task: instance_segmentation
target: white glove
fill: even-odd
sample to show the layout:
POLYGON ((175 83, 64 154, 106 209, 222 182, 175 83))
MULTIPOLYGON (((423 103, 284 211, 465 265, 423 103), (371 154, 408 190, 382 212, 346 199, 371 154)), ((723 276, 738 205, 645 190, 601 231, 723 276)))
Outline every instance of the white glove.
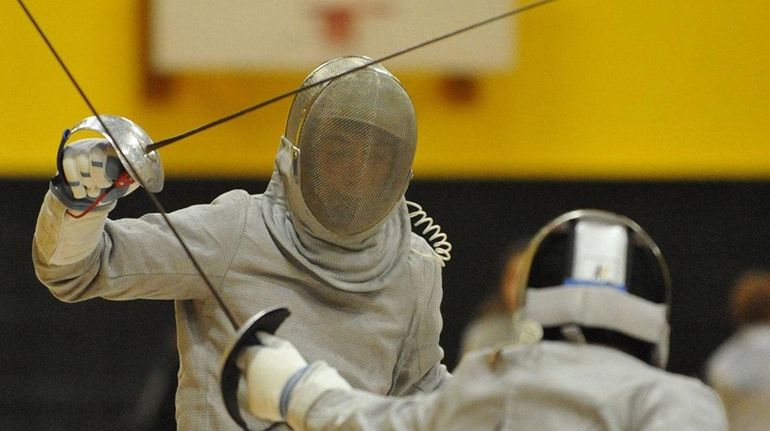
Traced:
POLYGON ((291 378, 300 371, 307 367, 307 362, 290 342, 264 332, 258 332, 258 336, 263 345, 247 348, 238 359, 238 365, 241 370, 245 370, 248 389, 248 409, 256 417, 273 422, 279 422, 284 420, 286 411, 281 412, 281 399, 284 389, 291 378))
POLYGON ((112 186, 113 180, 107 177, 105 171, 108 155, 117 158, 115 151, 104 139, 84 139, 64 147, 62 163, 65 177, 69 184, 74 199, 82 199, 87 196, 94 198, 98 197, 102 189, 112 186))
POLYGON ((336 370, 320 360, 308 366, 305 360, 290 342, 260 331, 258 336, 264 346, 249 347, 239 358, 238 365, 241 370, 245 370, 247 385, 249 411, 258 418, 274 422, 285 421, 295 430, 304 430, 304 421, 307 411, 324 392, 333 389, 351 389, 349 383, 340 376, 336 370))
MULTIPOLYGON (((113 147, 104 139, 89 138, 77 141, 62 148, 61 165, 63 172, 58 173, 64 178, 65 182, 51 181, 51 190, 57 198, 69 208, 79 210, 83 210, 93 203, 95 199, 108 189, 124 170, 113 147)), ((128 186, 117 187, 110 191, 98 205, 103 206, 113 202, 119 198, 128 194, 138 188, 138 184, 134 183, 128 186)))

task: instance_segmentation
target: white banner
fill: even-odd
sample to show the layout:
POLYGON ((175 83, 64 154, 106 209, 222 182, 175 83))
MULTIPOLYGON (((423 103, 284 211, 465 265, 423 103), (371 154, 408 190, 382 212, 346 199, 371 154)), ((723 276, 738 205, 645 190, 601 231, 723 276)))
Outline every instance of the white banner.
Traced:
MULTIPOLYGON (((357 54, 378 58, 468 25, 514 9, 513 1, 498 0, 230 0, 226 1, 150 0, 150 62, 155 72, 170 73, 182 71, 217 70, 289 70, 306 71, 326 60, 342 55, 357 54)), ((501 71, 513 68, 515 49, 515 17, 509 17, 417 50, 387 62, 386 66, 407 70, 465 72, 501 71)))

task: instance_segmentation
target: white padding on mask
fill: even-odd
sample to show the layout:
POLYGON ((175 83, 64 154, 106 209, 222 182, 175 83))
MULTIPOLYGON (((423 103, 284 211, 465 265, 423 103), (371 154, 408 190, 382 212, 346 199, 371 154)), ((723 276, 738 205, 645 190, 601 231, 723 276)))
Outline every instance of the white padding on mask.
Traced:
POLYGON ((657 304, 637 296, 625 293, 614 288, 590 285, 572 285, 545 288, 527 289, 525 310, 528 316, 545 327, 562 325, 571 323, 586 326, 614 330, 638 339, 657 344, 667 340, 669 329, 665 304, 657 304))
POLYGON ((624 226, 586 220, 580 220, 575 227, 575 239, 572 275, 572 280, 596 281, 624 287, 626 279, 626 265, 628 242, 628 235, 624 226))

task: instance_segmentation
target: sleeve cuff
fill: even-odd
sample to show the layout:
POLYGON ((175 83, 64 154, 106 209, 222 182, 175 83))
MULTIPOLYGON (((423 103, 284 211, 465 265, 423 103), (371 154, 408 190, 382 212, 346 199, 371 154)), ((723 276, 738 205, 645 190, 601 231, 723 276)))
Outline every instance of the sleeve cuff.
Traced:
POLYGON ((351 385, 341 376, 336 369, 330 366, 325 361, 318 361, 299 371, 295 375, 300 374, 291 392, 287 395, 288 401, 288 409, 287 422, 294 430, 305 430, 305 420, 308 412, 317 399, 321 397, 325 392, 337 389, 348 390, 352 389, 351 385))
POLYGON ((38 218, 34 241, 40 253, 41 258, 51 265, 65 265, 77 262, 89 256, 97 248, 109 211, 97 211, 86 214, 83 218, 75 219, 67 214, 67 207, 62 203, 49 191, 45 196, 38 218))

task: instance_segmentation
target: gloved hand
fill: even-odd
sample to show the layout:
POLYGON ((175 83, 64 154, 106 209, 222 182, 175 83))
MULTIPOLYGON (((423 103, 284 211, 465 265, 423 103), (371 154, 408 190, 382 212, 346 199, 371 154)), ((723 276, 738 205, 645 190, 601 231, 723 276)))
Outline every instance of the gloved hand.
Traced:
MULTIPOLYGON (((108 205, 138 188, 138 184, 134 183, 126 184, 114 184, 124 170, 112 146, 104 139, 89 138, 80 140, 65 146, 60 146, 60 173, 50 181, 50 191, 68 208, 81 211, 90 207, 102 193, 107 193, 96 206, 101 207, 108 205)), ((63 141, 67 138, 66 132, 63 141)))
POLYGON ((283 401, 283 393, 287 388, 287 384, 307 367, 307 362, 290 342, 264 332, 258 332, 258 336, 263 345, 247 348, 238 359, 238 367, 245 372, 248 388, 248 404, 250 412, 261 419, 277 422, 284 421, 288 399, 283 401))
POLYGON ((294 429, 304 429, 302 422, 307 410, 322 393, 331 389, 351 389, 349 383, 340 376, 335 369, 320 360, 308 366, 306 361, 290 342, 264 332, 258 332, 258 336, 263 345, 251 347, 245 350, 238 359, 238 367, 245 372, 248 390, 248 408, 253 415, 261 419, 273 422, 287 421, 294 429))

